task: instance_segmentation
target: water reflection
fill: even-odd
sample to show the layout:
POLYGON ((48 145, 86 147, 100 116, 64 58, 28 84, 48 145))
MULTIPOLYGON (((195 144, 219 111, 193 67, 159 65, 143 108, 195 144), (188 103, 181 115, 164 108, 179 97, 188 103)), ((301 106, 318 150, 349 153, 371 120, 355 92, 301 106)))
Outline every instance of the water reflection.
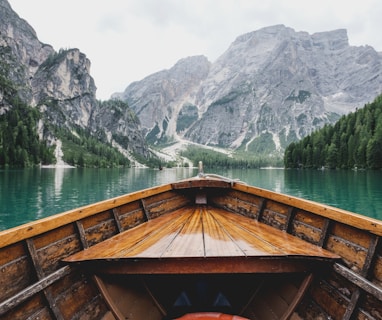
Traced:
POLYGON ((218 170, 214 172, 224 175, 231 178, 238 178, 242 181, 255 186, 319 202, 382 220, 382 190, 381 186, 382 176, 382 171, 358 171, 336 170, 295 170, 273 169, 229 169, 225 170, 218 170))
POLYGON ((65 170, 72 170, 69 168, 70 169, 62 168, 56 168, 54 171, 54 186, 55 196, 60 198, 62 191, 63 182, 65 170))
MULTIPOLYGON (((0 170, 0 230, 88 204, 153 186, 160 185, 197 175, 197 169, 191 168, 182 168, 157 170, 136 168, 122 169, 62 169, 42 169, 0 170)), ((382 220, 382 189, 380 183, 382 176, 382 171, 337 171, 262 169, 237 169, 211 170, 205 167, 205 172, 219 174, 234 179, 238 179, 251 185, 324 203, 377 218, 382 220)))
POLYGON ((284 183, 285 185, 284 169, 273 168, 275 169, 236 169, 214 170, 210 170, 207 172, 216 173, 228 177, 232 179, 238 179, 243 182, 259 187, 271 190, 278 192, 283 192, 284 188, 285 190, 284 183))
POLYGON ((379 187, 382 176, 382 172, 372 171, 345 171, 339 170, 334 171, 326 170, 322 171, 318 170, 285 170, 285 179, 287 182, 284 192, 290 194, 295 195, 358 213, 380 219, 382 218, 382 189, 379 187))

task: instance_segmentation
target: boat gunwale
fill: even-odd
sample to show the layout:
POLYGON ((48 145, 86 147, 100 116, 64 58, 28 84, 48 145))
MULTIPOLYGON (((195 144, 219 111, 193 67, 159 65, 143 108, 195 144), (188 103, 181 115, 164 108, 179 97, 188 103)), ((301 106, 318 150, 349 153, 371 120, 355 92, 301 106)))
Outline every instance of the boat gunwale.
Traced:
MULTIPOLYGON (((39 274, 41 267, 34 243, 39 237, 44 238, 44 233, 57 230, 71 226, 78 227, 77 233, 81 239, 81 233, 82 219, 86 222, 87 218, 100 224, 105 221, 106 214, 117 208, 113 213, 116 223, 119 212, 118 207, 133 203, 141 203, 145 208, 145 202, 162 205, 164 197, 185 198, 178 195, 203 196, 207 200, 207 196, 212 195, 212 202, 219 208, 247 216, 263 224, 268 225, 266 217, 274 215, 283 220, 286 213, 286 223, 280 227, 271 223, 271 227, 287 233, 293 231, 287 227, 294 221, 300 222, 298 215, 301 214, 305 217, 323 217, 322 226, 323 239, 331 237, 330 233, 337 223, 362 231, 368 241, 365 245, 365 259, 358 266, 357 261, 337 261, 330 267, 325 259, 320 261, 292 256, 279 257, 262 259, 249 256, 246 266, 241 272, 268 271, 262 268, 263 263, 273 263, 276 268, 278 263, 287 263, 292 272, 314 272, 317 265, 329 267, 327 271, 341 277, 348 283, 356 288, 352 295, 344 297, 341 289, 333 288, 338 296, 345 298, 346 318, 362 309, 358 306, 359 300, 367 294, 381 302, 382 290, 374 281, 381 274, 370 276, 374 269, 380 267, 380 235, 382 235, 382 221, 316 202, 248 185, 238 181, 218 179, 211 177, 195 177, 138 191, 112 198, 54 215, 0 232, 0 248, 11 246, 4 249, 8 253, 14 250, 12 244, 26 246, 27 254, 34 264, 34 270, 39 274), (227 199, 214 198, 222 190, 222 196, 226 195, 227 199), (360 267, 353 270, 352 265, 360 267), (253 216, 254 212, 258 212, 258 216, 253 216), (263 214, 268 215, 263 219, 263 214), (238 201, 234 201, 236 196, 238 201)), ((70 265, 46 275, 41 279, 22 290, 22 299, 17 301, 17 305, 44 290, 40 283, 49 286, 50 281, 59 281, 69 272, 83 269, 79 264, 73 264, 74 268, 70 265)), ((154 265, 166 262, 178 268, 180 263, 175 259, 161 261, 157 259, 132 261, 99 261, 95 262, 104 268, 103 273, 117 274, 114 270, 122 265, 136 266, 142 262, 146 267, 148 274, 154 265)), ((186 265, 190 263, 195 266, 188 272, 193 273, 201 269, 198 263, 203 262, 210 266, 221 264, 222 257, 204 259, 182 259, 181 263, 186 265)), ((357 243, 348 242, 347 238, 341 238, 341 232, 339 238, 344 246, 350 245, 349 250, 357 250, 357 243)), ((17 293, 1 303, 0 310, 7 311, 4 307, 10 300, 21 296, 17 293)), ((48 306, 55 313, 55 302, 48 299, 48 306)), ((232 273, 233 268, 227 268, 222 273, 232 273)), ((329 249, 332 253, 338 252, 339 247, 329 249)), ((236 258, 231 257, 226 260, 234 263, 236 258)), ((87 247, 86 238, 82 245, 83 249, 87 247)), ((187 196, 186 202, 190 204, 191 197, 187 196)), ((319 246, 326 247, 323 240, 319 246)), ((135 274, 134 270, 130 269, 130 274, 135 274)), ((335 237, 330 245, 337 241, 335 237)), ((327 290, 318 286, 318 290, 327 290)), ((161 210, 155 217, 160 216, 161 210)), ((313 302, 318 301, 313 297, 313 302)), ((144 220, 139 221, 145 224, 144 220)), ((289 270, 284 269, 284 273, 289 270)))
POLYGON ((234 184, 232 189, 253 194, 257 196, 294 207, 340 223, 359 229, 368 231, 378 236, 382 236, 382 221, 356 213, 338 208, 315 201, 280 193, 257 187, 244 184, 234 184))
POLYGON ((368 231, 382 237, 382 221, 338 208, 313 201, 249 185, 243 182, 234 180, 224 180, 217 178, 205 176, 206 177, 196 177, 148 188, 94 203, 60 213, 5 230, 0 231, 0 248, 2 248, 69 224, 82 219, 119 206, 152 196, 162 193, 178 189, 210 187, 225 187, 257 196, 297 208, 329 219, 349 226, 368 231), (178 184, 182 188, 177 188, 178 184))
POLYGON ((56 214, 34 221, 23 224, 6 230, 0 231, 0 248, 13 244, 55 229, 82 219, 99 213, 103 211, 110 210, 116 207, 158 194, 169 191, 173 189, 171 184, 165 184, 163 185, 149 188, 108 199, 56 214))

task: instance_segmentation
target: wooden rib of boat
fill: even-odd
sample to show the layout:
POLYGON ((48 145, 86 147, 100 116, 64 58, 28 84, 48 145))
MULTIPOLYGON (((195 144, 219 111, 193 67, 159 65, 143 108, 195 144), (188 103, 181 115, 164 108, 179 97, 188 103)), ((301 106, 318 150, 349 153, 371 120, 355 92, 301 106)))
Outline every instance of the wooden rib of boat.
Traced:
POLYGON ((147 189, 90 205, 1 232, 0 239, 0 319, 7 319, 229 319, 382 319, 382 250, 381 245, 382 223, 376 220, 324 205, 250 186, 240 182, 209 175, 205 175, 147 189))

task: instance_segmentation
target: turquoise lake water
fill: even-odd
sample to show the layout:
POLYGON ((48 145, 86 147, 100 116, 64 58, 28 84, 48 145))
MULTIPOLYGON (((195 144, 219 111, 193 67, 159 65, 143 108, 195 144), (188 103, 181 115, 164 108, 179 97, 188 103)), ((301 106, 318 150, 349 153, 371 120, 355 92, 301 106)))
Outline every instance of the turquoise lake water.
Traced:
MULTIPOLYGON (((14 170, 8 169, 0 170, 0 231, 31 221, 95 202, 145 188, 191 177, 197 175, 197 169, 189 168, 182 168, 158 170, 137 168, 119 169, 78 169, 62 168, 58 169, 37 168, 14 170)), ((337 171, 266 169, 248 169, 208 170, 204 168, 206 172, 219 174, 233 179, 237 179, 252 185, 316 201, 382 220, 382 171, 337 171)))

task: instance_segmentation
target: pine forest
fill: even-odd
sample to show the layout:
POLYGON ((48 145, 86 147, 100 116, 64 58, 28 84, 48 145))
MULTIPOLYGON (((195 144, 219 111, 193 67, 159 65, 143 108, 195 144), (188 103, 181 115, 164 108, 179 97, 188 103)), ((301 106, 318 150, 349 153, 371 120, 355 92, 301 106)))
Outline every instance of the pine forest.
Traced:
POLYGON ((292 143, 286 148, 284 156, 284 163, 286 168, 315 168, 319 169, 323 168, 334 169, 382 169, 382 95, 376 98, 373 102, 364 106, 365 107, 342 117, 333 125, 327 125, 307 136, 298 142, 292 143))

